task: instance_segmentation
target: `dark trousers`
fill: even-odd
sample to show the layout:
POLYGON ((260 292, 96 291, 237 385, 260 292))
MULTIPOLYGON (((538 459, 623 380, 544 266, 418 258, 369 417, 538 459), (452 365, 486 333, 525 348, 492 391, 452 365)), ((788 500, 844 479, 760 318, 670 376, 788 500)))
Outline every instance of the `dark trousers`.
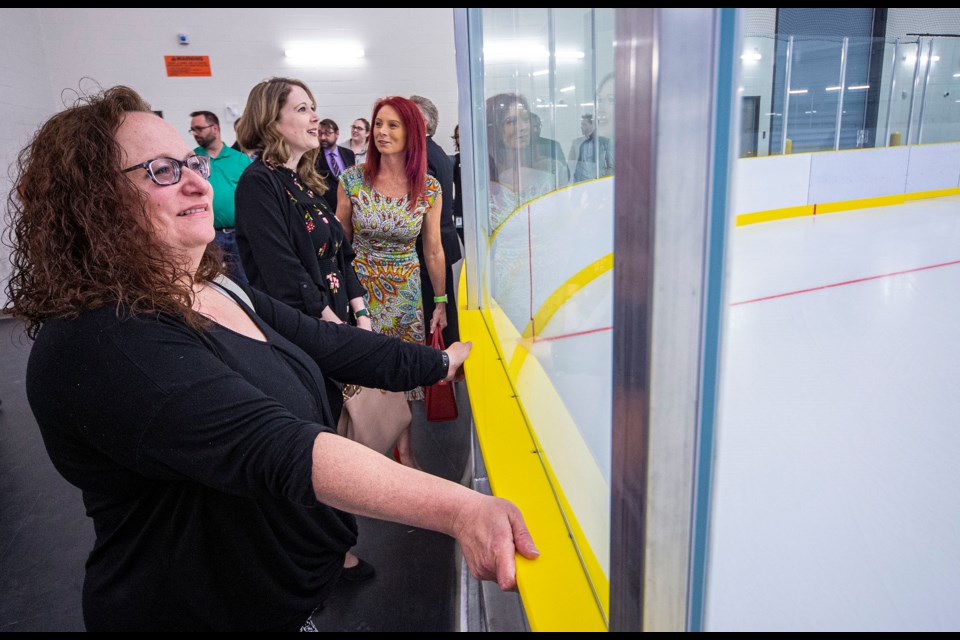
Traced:
POLYGON ((223 229, 217 229, 214 241, 217 245, 221 247, 224 253, 224 263, 227 269, 227 275, 237 282, 245 285, 249 283, 241 264, 236 237, 236 233, 234 228, 225 228, 223 229))

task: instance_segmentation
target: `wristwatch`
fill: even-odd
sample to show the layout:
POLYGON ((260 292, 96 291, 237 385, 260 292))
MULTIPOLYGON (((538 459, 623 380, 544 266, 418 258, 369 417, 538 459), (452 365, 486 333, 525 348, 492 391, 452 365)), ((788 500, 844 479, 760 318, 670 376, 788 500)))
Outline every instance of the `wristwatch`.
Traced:
POLYGON ((450 360, 449 356, 446 351, 441 351, 441 355, 444 369, 444 374, 443 378, 445 379, 449 374, 450 360))

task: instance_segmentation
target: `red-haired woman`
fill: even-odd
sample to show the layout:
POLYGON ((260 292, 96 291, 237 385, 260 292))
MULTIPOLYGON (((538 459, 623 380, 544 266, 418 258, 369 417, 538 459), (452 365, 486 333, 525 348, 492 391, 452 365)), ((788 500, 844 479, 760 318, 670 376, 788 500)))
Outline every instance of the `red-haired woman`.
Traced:
MULTIPOLYGON (((367 305, 375 332, 422 344, 425 336, 421 291, 421 272, 415 244, 422 227, 428 276, 435 292, 446 291, 445 264, 440 232, 442 197, 437 179, 427 175, 425 123, 417 104, 403 97, 390 96, 378 100, 373 108, 371 140, 365 164, 349 168, 340 175, 337 215, 356 253, 354 268, 367 293, 367 305)), ((402 464, 417 467, 410 445, 410 432, 408 427, 401 433, 395 452, 402 464)), ((429 326, 431 333, 447 325, 445 296, 439 296, 429 326)), ((409 400, 423 399, 422 387, 409 392, 409 400)))

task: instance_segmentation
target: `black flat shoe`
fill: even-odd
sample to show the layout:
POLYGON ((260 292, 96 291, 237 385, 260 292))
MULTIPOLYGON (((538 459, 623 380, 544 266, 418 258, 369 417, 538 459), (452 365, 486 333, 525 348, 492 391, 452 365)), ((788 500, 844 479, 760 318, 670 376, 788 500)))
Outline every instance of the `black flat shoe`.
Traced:
POLYGON ((351 582, 361 582, 372 578, 375 574, 375 569, 371 564, 361 559, 358 559, 358 564, 349 568, 344 568, 341 574, 341 579, 351 582))

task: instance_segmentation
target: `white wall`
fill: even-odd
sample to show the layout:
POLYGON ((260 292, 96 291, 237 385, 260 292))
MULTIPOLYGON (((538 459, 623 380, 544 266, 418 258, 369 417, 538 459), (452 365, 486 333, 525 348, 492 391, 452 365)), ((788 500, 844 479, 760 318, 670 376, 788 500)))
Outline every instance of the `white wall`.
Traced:
POLYGON ((734 215, 809 205, 903 194, 913 194, 960 187, 960 143, 938 144, 864 149, 739 159, 735 162, 730 213, 734 215))
MULTIPOLYGON (((6 199, 11 186, 8 169, 16 159, 18 152, 30 139, 38 122, 48 117, 54 113, 44 52, 39 38, 40 26, 37 11, 33 9, 0 9, 0 117, 0 205, 0 209, 6 212, 6 199)), ((5 288, 10 272, 9 251, 6 245, 0 241, 0 285, 5 288)), ((0 305, 5 304, 7 299, 5 291, 0 291, 0 305)), ((5 234, 6 226, 5 221, 0 227, 5 234)))
MULTIPOLYGON (((304 80, 317 97, 319 116, 333 118, 340 127, 342 145, 349 139, 349 126, 357 117, 369 118, 373 102, 380 96, 421 94, 435 101, 441 117, 435 140, 449 153, 454 153, 451 137, 459 115, 452 8, 424 8, 362 9, 346 7, 317 9, 138 9, 66 8, 0 9, 0 33, 3 37, 0 76, 0 192, 5 203, 10 186, 7 169, 38 125, 70 102, 70 91, 97 85, 107 87, 122 83, 135 88, 181 132, 191 148, 196 142, 187 134, 192 110, 209 110, 220 115, 224 140, 232 144, 235 134, 225 108, 229 102, 243 106, 252 85, 275 74, 304 80), (284 46, 295 41, 338 40, 358 40, 366 51, 360 66, 353 68, 292 66, 284 57, 284 46), (209 55, 212 77, 167 78, 164 55, 209 55), (190 45, 179 45, 177 34, 188 33, 190 45)), ((8 249, 0 244, 0 280, 4 285, 9 275, 8 249)))
POLYGON ((90 76, 104 86, 126 84, 133 87, 195 144, 187 132, 190 111, 208 109, 229 122, 222 127, 225 140, 233 142, 232 119, 226 117, 226 103, 244 105, 251 86, 268 77, 278 75, 291 76, 305 81, 317 97, 319 116, 333 118, 341 129, 341 143, 349 137, 349 124, 358 117, 369 117, 374 100, 385 95, 422 94, 435 102, 441 115, 436 141, 452 154, 452 134, 457 118, 457 95, 452 8, 362 9, 347 7, 318 9, 273 8, 269 9, 40 9, 42 46, 50 63, 50 84, 55 94, 64 88, 77 88, 81 77, 90 76), (284 56, 284 46, 296 41, 326 41, 357 40, 366 51, 360 67, 294 67, 284 56), (209 55, 213 77, 167 78, 164 55, 209 55), (178 45, 177 33, 188 33, 190 45, 178 45))

